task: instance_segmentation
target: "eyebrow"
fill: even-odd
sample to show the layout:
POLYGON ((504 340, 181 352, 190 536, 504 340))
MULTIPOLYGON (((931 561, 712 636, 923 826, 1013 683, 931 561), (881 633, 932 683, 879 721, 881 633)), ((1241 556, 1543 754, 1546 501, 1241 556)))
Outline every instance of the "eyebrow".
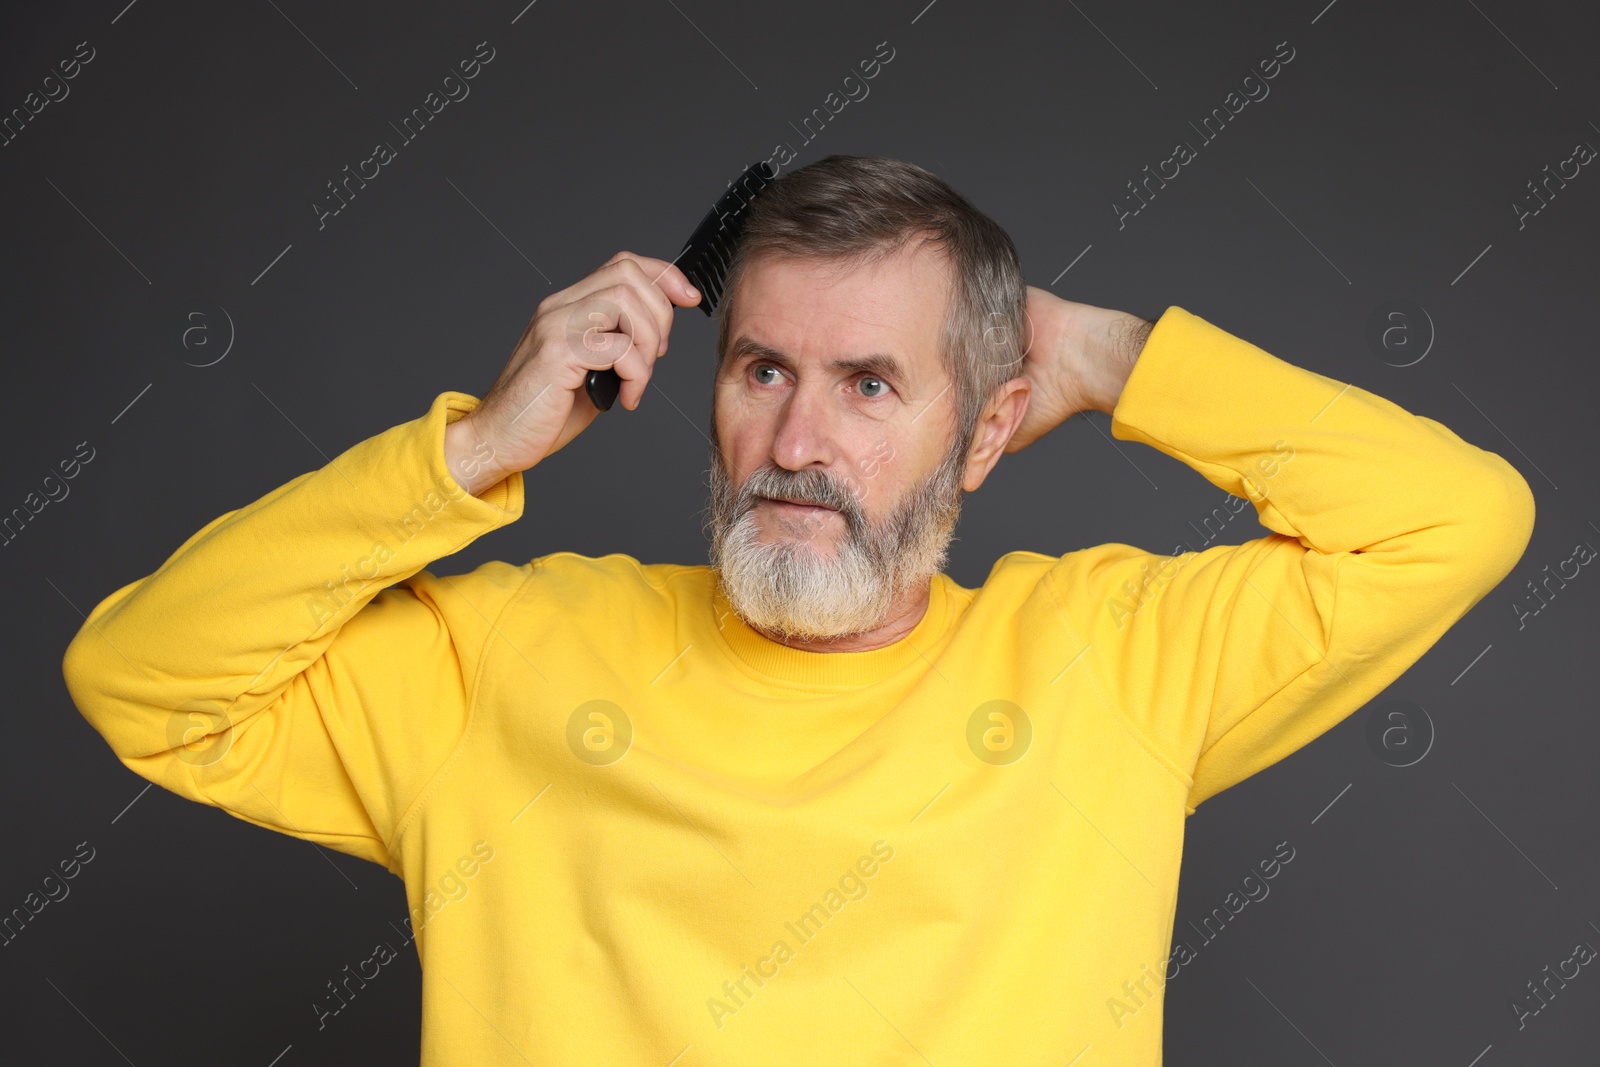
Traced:
MULTIPOLYGON (((868 373, 898 380, 904 380, 904 371, 898 360, 890 353, 868 353, 863 355, 831 360, 827 365, 832 369, 858 373, 868 373)), ((741 337, 730 346, 727 362, 732 363, 751 356, 777 363, 792 369, 792 363, 783 352, 765 345, 749 337, 741 337)))

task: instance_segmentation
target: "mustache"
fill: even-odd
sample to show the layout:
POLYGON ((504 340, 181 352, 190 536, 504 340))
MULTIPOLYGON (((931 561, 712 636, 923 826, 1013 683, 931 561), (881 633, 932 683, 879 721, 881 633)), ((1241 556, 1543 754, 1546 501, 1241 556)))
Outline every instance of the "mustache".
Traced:
POLYGON ((860 499, 847 485, 823 471, 814 469, 791 471, 772 464, 754 471, 740 488, 735 514, 741 515, 752 507, 756 497, 779 498, 827 507, 840 512, 852 528, 861 524, 865 518, 860 499))

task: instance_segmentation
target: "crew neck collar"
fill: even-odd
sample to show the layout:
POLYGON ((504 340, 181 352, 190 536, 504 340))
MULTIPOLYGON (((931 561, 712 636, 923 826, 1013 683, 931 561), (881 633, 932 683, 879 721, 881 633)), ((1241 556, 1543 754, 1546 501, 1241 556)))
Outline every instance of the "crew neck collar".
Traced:
POLYGON ((930 664, 934 648, 944 635, 949 609, 948 578, 940 572, 931 579, 928 602, 922 617, 910 632, 888 645, 865 651, 815 652, 792 647, 768 638, 745 623, 731 608, 713 569, 711 573, 710 623, 725 651, 752 672, 784 683, 855 688, 879 682, 915 663, 930 664))

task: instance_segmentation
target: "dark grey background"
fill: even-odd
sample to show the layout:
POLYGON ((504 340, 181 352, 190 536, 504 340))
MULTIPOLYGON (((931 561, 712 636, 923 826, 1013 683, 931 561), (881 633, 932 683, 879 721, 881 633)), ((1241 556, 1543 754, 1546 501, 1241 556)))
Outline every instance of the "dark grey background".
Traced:
MULTIPOLYGON (((0 155, 8 407, 0 512, 9 512, 85 439, 96 457, 0 554, 9 637, 0 914, 8 913, 84 840, 96 857, 0 954, 6 1060, 109 1064, 415 1063, 421 976, 410 948, 319 1033, 311 1004, 405 915, 402 883, 374 865, 250 825, 147 785, 119 764, 67 698, 59 659, 89 607, 152 571, 193 531, 377 432, 420 415, 441 389, 486 392, 541 297, 580 278, 621 248, 669 259, 725 182, 786 139, 807 163, 831 152, 900 157, 934 169, 1009 230, 1032 282, 1068 298, 1153 316, 1175 303, 1293 363, 1374 391, 1509 459, 1537 494, 1538 526, 1516 570, 1385 694, 1308 748, 1205 804, 1189 822, 1177 930, 1199 953, 1167 986, 1168 1064, 1592 1064, 1600 1034, 1600 975, 1592 965, 1519 1030, 1511 1001, 1583 940, 1600 949, 1595 658, 1600 581, 1589 566, 1520 631, 1512 604, 1541 570, 1600 540, 1596 485, 1594 331, 1600 177, 1590 165, 1520 230, 1511 205, 1581 140, 1600 146, 1594 6, 1544 2, 1001 4, 958 0, 760 5, 713 0, 328 5, 278 0, 229 5, 115 0, 9 8, 0 27, 0 113, 8 113, 85 39, 98 54, 0 155), (320 232, 311 204, 482 40, 497 51, 470 87, 320 232), (1425 707, 1436 734, 1420 763, 1394 768, 1366 740, 1374 707, 1397 698, 1425 707), (1422 305, 1437 337, 1422 361, 1395 368, 1365 338, 1377 309, 1401 298, 1422 305), (1296 857, 1213 943, 1190 928, 1284 840, 1296 857), (1296 55, 1211 145, 1190 129, 1284 40, 1296 55), (792 128, 885 40, 896 57, 809 145, 792 128), (1121 231, 1109 205, 1182 138, 1200 155, 1121 231), (221 307, 237 333, 227 358, 180 343, 195 309, 223 341, 221 307)), ((687 310, 639 412, 614 411, 529 478, 525 518, 429 569, 444 574, 561 549, 700 562, 712 322, 687 310)), ((1105 416, 1092 414, 1001 463, 963 517, 951 573, 973 586, 1005 550, 1064 551, 1109 540, 1166 551, 1225 498, 1196 472, 1141 445, 1112 441, 1105 416)), ((1264 534, 1247 508, 1229 539, 1264 534)))

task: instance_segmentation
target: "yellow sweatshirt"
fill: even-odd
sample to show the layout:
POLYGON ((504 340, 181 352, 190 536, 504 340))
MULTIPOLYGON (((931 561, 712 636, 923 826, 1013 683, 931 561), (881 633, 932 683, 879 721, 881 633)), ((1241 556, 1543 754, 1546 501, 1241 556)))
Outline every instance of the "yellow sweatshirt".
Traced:
POLYGON ((1112 435, 1172 455, 1255 508, 1269 536, 1168 555, 1113 542, 1054 556, 1008 553, 976 590, 936 577, 925 617, 903 640, 874 651, 820 655, 765 640, 727 609, 707 568, 565 553, 443 576, 422 569, 524 513, 521 473, 471 497, 446 472, 442 430, 479 402, 458 392, 196 532, 159 569, 99 602, 64 655, 64 676, 76 706, 135 774, 244 820, 380 863, 404 880, 423 973, 422 1065, 460 1065, 1160 1064, 1162 1008, 1185 822, 1198 804, 1315 739, 1391 683, 1509 572, 1529 541, 1535 508, 1527 483, 1505 460, 1374 394, 1289 364, 1174 305, 1159 318, 1112 415, 1112 435))

